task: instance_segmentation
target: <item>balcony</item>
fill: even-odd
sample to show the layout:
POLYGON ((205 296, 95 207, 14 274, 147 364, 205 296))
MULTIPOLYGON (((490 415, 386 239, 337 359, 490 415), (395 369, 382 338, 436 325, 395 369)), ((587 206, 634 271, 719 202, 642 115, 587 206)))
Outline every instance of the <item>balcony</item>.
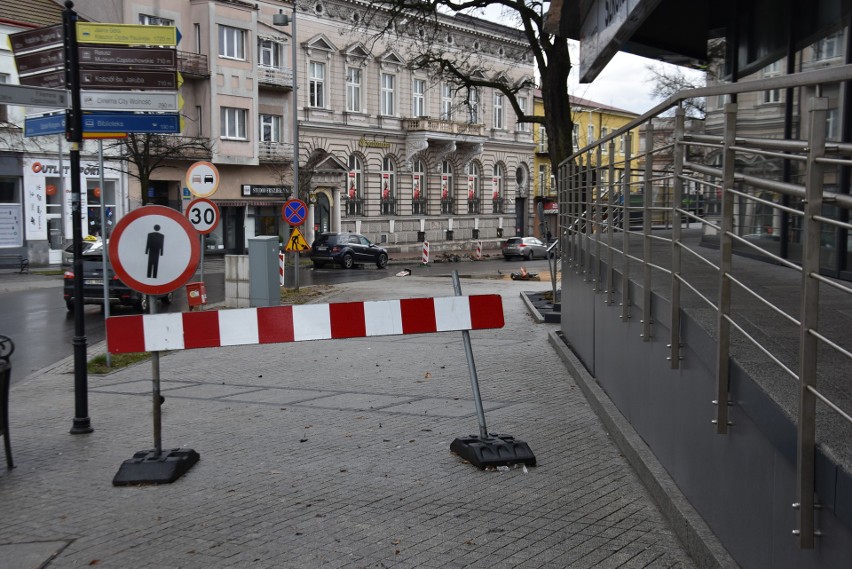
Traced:
POLYGON ((403 119, 403 129, 409 132, 438 133, 450 135, 470 136, 481 137, 485 136, 485 126, 481 124, 472 124, 447 120, 435 119, 427 117, 403 119))
POLYGON ((362 215, 363 211, 363 202, 361 198, 350 197, 346 201, 345 216, 349 217, 362 215))
POLYGON ((293 144, 281 142, 266 142, 262 141, 258 143, 258 158, 260 162, 292 162, 293 156, 293 144))
POLYGON ((280 89, 290 91, 293 87, 293 71, 289 68, 278 68, 274 67, 258 66, 257 70, 258 74, 258 80, 259 86, 269 88, 280 89))
POLYGON ((207 55, 203 54, 181 51, 177 51, 178 63, 177 69, 184 77, 193 78, 209 78, 210 74, 207 55))
POLYGON ((501 214, 505 213, 504 210, 504 198, 492 198, 492 214, 501 214))
POLYGON ((428 213, 427 208, 427 200, 424 198, 416 198, 412 200, 412 215, 424 215, 428 213))

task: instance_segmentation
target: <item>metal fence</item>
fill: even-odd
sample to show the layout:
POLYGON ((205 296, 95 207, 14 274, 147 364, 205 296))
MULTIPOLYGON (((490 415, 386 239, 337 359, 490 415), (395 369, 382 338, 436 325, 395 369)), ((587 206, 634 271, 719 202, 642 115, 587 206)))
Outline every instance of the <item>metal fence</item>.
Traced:
POLYGON ((620 303, 623 321, 631 317, 630 279, 638 281, 643 295, 641 321, 644 341, 652 336, 651 297, 653 287, 662 281, 671 300, 669 355, 672 369, 681 366, 680 317, 687 300, 713 316, 717 341, 715 429, 720 436, 729 432, 729 368, 733 345, 744 341, 797 386, 798 399, 792 411, 797 424, 797 491, 798 527, 793 531, 801 548, 815 547, 815 452, 818 404, 842 424, 852 425, 851 374, 833 371, 852 368, 852 349, 847 327, 824 329, 818 316, 825 307, 822 293, 829 289, 852 305, 850 283, 821 275, 820 262, 849 248, 851 197, 849 193, 849 170, 852 166, 852 144, 825 140, 829 99, 818 96, 826 85, 852 81, 852 64, 815 71, 681 92, 634 121, 571 156, 559 166, 560 240, 563 253, 563 273, 578 273, 609 304, 620 303), (802 139, 780 139, 767 136, 741 136, 738 104, 726 103, 720 134, 688 132, 682 101, 697 97, 736 96, 786 88, 788 97, 795 95, 802 107, 802 139), (746 279, 739 274, 734 260, 737 253, 758 257, 800 275, 799 298, 782 300, 771 292, 767 280, 746 279), (738 301, 759 306, 791 328, 794 345, 765 341, 735 307, 738 301), (780 166, 756 175, 750 166, 758 160, 780 166), (634 132, 643 131, 643 149, 631 156, 634 132), (624 158, 616 160, 615 141, 626 135, 624 158), (683 261, 688 257, 705 269, 689 274, 683 261), (620 298, 616 298, 615 266, 622 272, 620 298), (684 237, 699 235, 699 247, 684 237), (665 136, 660 136, 659 124, 666 125, 665 136))

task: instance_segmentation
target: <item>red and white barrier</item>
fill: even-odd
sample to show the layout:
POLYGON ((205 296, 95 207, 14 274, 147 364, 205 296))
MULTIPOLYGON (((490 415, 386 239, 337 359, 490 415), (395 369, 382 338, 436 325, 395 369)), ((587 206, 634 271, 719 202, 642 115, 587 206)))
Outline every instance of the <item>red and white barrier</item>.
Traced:
POLYGON ((424 241, 423 244, 421 262, 423 264, 428 264, 429 262, 429 251, 430 247, 428 241, 424 241))
POLYGON ((505 325, 500 295, 472 295, 465 296, 268 307, 198 312, 110 317, 105 324, 110 354, 172 350, 333 339, 501 328, 505 325))
POLYGON ((279 283, 281 287, 285 286, 285 252, 279 252, 279 283))
POLYGON ((476 259, 481 259, 482 257, 482 241, 478 241, 476 242, 475 255, 476 259))

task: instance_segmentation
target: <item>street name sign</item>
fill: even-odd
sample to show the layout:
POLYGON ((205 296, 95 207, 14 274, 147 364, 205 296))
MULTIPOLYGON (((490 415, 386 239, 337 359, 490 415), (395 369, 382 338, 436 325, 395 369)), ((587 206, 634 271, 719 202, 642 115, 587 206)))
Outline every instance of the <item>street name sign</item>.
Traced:
POLYGON ((81 108, 85 110, 124 111, 148 111, 153 112, 176 111, 180 109, 183 102, 178 92, 165 92, 143 91, 138 92, 126 91, 93 91, 81 93, 81 108))
POLYGON ((8 104, 37 107, 58 108, 65 109, 68 105, 68 95, 66 91, 61 89, 52 89, 6 84, 0 84, 0 104, 8 104))
POLYGON ((88 69, 81 66, 80 75, 81 88, 88 89, 96 88, 119 89, 149 89, 170 90, 179 88, 178 75, 177 71, 144 71, 109 69, 88 69))
POLYGON ((65 63, 65 59, 64 48, 60 46, 55 48, 23 54, 14 56, 19 75, 25 75, 41 71, 50 70, 60 67, 64 67, 65 63))
POLYGON ((84 133, 148 133, 167 134, 180 132, 180 118, 178 114, 174 113, 152 114, 92 113, 83 115, 82 120, 84 133))
POLYGON ((24 31, 9 35, 9 38, 12 49, 15 54, 36 50, 63 43, 63 24, 57 24, 57 25, 24 31))
POLYGON ((131 288, 145 294, 157 295, 169 293, 186 283, 195 273, 200 257, 200 245, 194 229, 188 219, 172 208, 154 205, 141 207, 125 215, 116 225, 109 242, 109 255, 116 275, 131 288))
POLYGON ((60 114, 48 115, 31 117, 25 117, 24 136, 28 137, 59 134, 65 133, 66 118, 64 113, 60 114))
POLYGON ((19 84, 28 86, 51 88, 65 88, 66 84, 66 76, 64 68, 59 70, 42 73, 37 73, 19 77, 19 84))
POLYGON ((180 34, 175 26, 157 26, 147 25, 76 22, 77 41, 81 43, 94 44, 135 45, 170 46, 176 46, 180 40, 180 34))
POLYGON ((84 66, 102 65, 125 66, 131 67, 135 66, 161 68, 175 70, 177 62, 177 58, 175 49, 152 47, 137 47, 131 48, 117 47, 80 46, 78 51, 80 64, 84 66))

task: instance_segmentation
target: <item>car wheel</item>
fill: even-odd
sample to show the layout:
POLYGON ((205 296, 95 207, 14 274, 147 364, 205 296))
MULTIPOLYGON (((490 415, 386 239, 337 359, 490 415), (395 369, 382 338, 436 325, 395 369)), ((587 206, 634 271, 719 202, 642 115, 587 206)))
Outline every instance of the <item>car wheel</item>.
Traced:
POLYGON ((351 269, 354 265, 354 256, 350 253, 345 253, 342 258, 341 262, 341 266, 345 269, 351 269))
POLYGON ((160 297, 159 300, 162 305, 169 305, 172 303, 173 299, 173 294, 174 293, 170 292, 165 295, 160 297))
POLYGON ((385 253, 381 253, 378 258, 376 264, 379 269, 381 269, 386 268, 386 267, 388 263, 388 257, 385 253))
POLYGON ((149 309, 148 295, 143 294, 138 302, 136 303, 135 308, 139 311, 143 313, 148 313, 149 309))
POLYGON ((65 303, 66 303, 66 307, 69 312, 73 312, 74 310, 74 302, 71 300, 66 300, 65 303))
POLYGON ((524 255, 524 259, 527 261, 529 261, 533 259, 533 253, 534 252, 530 251, 524 255))

